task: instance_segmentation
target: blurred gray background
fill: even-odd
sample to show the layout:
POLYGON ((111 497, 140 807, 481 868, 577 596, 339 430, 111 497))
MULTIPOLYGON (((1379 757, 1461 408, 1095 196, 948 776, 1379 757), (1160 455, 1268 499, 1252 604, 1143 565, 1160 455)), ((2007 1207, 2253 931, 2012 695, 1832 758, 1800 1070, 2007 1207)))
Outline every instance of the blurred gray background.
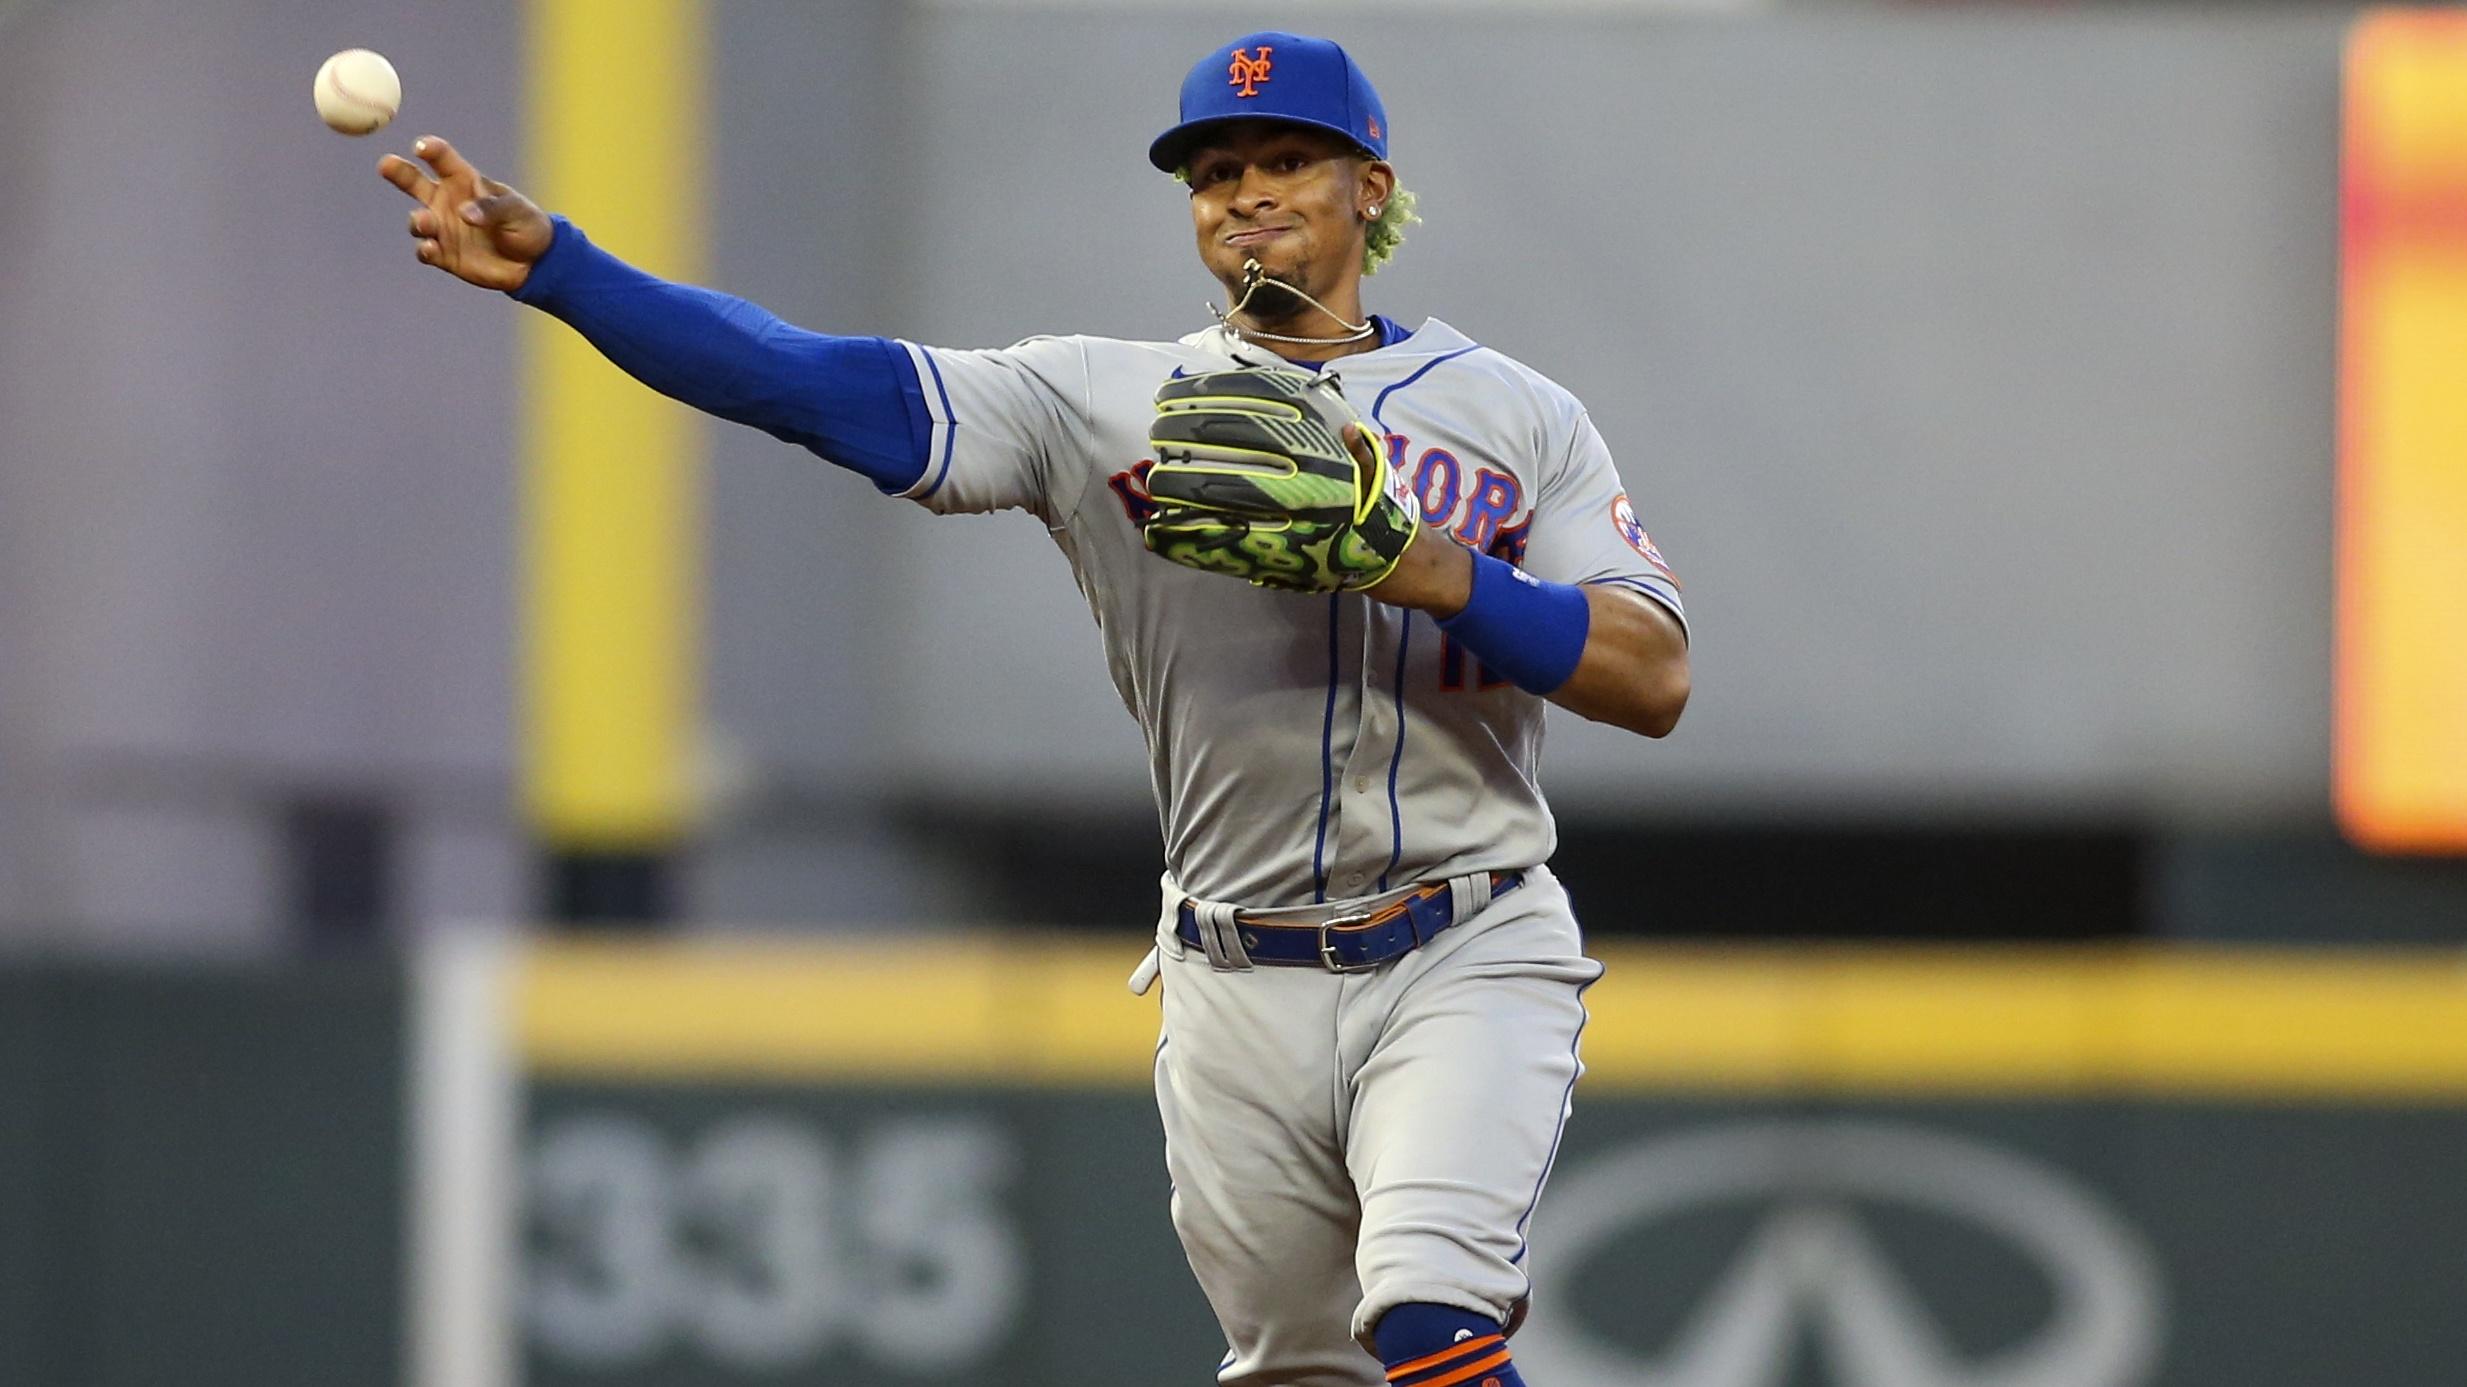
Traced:
MULTIPOLYGON (((2337 88, 2345 9, 1275 5, 1218 7, 717 0, 712 282, 819 329, 982 346, 1047 331, 1173 337, 1207 323, 1180 190, 1142 159, 1191 58, 1241 28, 1287 23, 1346 41, 1384 92, 1399 170, 1427 217, 1368 301, 1409 324, 1434 315, 1559 379, 1591 405, 1648 527, 1689 584, 1697 695, 1666 744, 1560 721, 1547 777, 1574 851, 1650 895, 1674 855, 1756 869, 1759 844, 1919 842, 1936 862, 1975 835, 2093 841, 2126 893, 2080 931, 2467 938, 2467 889, 2455 864, 2374 864, 2335 843, 2327 805, 2337 88)), ((511 0, 315 5, 258 0, 52 0, 0 12, 0 780, 0 937, 81 948, 244 952, 284 948, 324 911, 386 934, 536 909, 532 848, 513 808, 514 305, 417 267, 374 159, 432 130, 520 184, 520 15, 511 0), (405 76, 404 117, 373 140, 343 140, 316 124, 305 88, 321 57, 349 44, 384 50, 405 76)), ((709 817, 685 870, 684 915, 703 925, 1013 919, 1140 928, 1137 910, 1019 887, 988 861, 1099 865, 1137 897, 1157 865, 1141 755, 1061 558, 1025 516, 936 520, 765 436, 714 425, 708 606, 709 817)))

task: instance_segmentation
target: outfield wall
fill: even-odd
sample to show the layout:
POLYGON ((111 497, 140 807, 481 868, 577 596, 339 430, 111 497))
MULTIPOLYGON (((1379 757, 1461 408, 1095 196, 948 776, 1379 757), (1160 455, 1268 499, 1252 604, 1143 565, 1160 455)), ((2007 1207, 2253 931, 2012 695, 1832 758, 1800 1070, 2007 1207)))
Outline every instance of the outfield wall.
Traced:
MULTIPOLYGON (((15 964, 0 972, 0 1382, 31 1387, 401 1382, 406 1387, 1204 1383, 1221 1347, 1166 1224, 1159 1132, 1146 1086, 1156 1005, 1122 987, 1140 942, 1003 940, 932 946, 893 942, 463 947, 425 957, 411 979, 364 966, 210 972, 15 964)), ((1539 1303, 1518 1352, 1556 1387, 2029 1381, 2037 1387, 2273 1387, 2334 1381, 2447 1387, 2467 1344, 2452 1302, 2467 1279, 2467 971, 2454 953, 2001 950, 1957 952, 1615 948, 1595 989, 1576 1116, 1533 1237, 1539 1303)))

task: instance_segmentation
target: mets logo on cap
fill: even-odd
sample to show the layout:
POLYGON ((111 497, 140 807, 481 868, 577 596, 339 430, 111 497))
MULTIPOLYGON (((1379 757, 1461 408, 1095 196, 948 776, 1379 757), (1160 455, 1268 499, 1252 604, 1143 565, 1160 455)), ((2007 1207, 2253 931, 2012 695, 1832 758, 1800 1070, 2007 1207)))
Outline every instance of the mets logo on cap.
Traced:
POLYGON ((1635 515, 1627 496, 1621 492, 1611 505, 1611 515, 1614 525, 1625 542, 1675 585, 1681 582, 1650 538, 1635 515))
POLYGON ((1182 79, 1176 122, 1149 144, 1151 165, 1169 174, 1182 173, 1197 145, 1222 123, 1237 120, 1269 120, 1317 128, 1342 137, 1375 159, 1387 159, 1391 123, 1374 87, 1341 46, 1327 39, 1279 30, 1264 30, 1237 36, 1198 59, 1182 79))
POLYGON ((1255 57, 1248 48, 1236 47, 1231 54, 1228 68, 1229 76, 1228 85, 1238 88, 1237 96, 1247 98, 1258 96, 1257 84, 1271 81, 1273 47, 1269 45, 1258 45, 1255 57))

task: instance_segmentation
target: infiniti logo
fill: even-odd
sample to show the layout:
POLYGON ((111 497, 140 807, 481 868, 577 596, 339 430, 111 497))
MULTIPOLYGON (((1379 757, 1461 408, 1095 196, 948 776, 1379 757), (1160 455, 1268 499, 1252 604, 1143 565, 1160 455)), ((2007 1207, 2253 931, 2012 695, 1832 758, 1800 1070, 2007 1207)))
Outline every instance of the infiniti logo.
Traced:
POLYGON ((1534 1380, 1626 1387, 1781 1387, 1804 1344, 1834 1387, 2132 1387, 2149 1379, 2157 1356, 2162 1293, 2153 1256, 2140 1236, 2069 1176, 2019 1156, 1941 1133, 1867 1122, 1771 1122, 1723 1127, 1655 1141, 1592 1161, 1556 1182, 1536 1239, 1547 1253, 1535 1276, 1532 1318, 1515 1341, 1518 1360, 1534 1380), (1869 1211, 1888 1206, 1928 1212, 2006 1248, 2044 1278, 2053 1307, 2020 1342, 1967 1353, 1875 1236, 1869 1211), (1761 1210, 1753 1232, 1679 1316, 1677 1331, 1650 1349, 1609 1342, 1581 1322, 1576 1274, 1591 1256, 1618 1246, 1651 1251, 1656 1223, 1725 1204, 1761 1210))

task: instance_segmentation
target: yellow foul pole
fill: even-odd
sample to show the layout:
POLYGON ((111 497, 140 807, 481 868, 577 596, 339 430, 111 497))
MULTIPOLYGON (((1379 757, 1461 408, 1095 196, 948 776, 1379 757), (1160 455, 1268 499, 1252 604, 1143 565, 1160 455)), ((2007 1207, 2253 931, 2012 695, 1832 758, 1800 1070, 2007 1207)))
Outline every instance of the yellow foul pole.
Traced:
MULTIPOLYGON (((655 854, 676 846, 691 824, 690 770, 698 723, 701 426, 692 413, 629 380, 562 324, 531 314, 523 327, 522 727, 525 804, 536 835, 552 853, 655 854)), ((526 190, 615 253, 661 276, 696 279, 702 272, 708 16, 701 0, 530 0, 526 190)))

